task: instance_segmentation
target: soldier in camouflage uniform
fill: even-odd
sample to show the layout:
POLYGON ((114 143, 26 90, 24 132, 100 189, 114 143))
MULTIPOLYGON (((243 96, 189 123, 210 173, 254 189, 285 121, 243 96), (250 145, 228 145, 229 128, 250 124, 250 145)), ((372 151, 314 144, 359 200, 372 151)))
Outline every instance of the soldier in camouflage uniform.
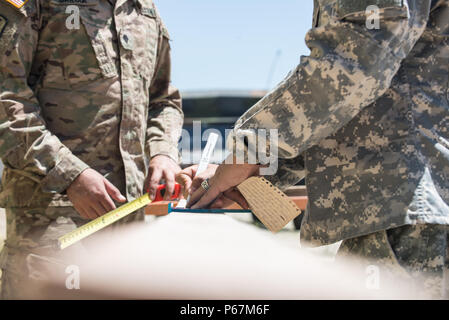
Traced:
MULTIPOLYGON (((142 195, 148 186, 153 197, 159 181, 163 178, 169 183, 168 197, 173 191, 175 173, 180 170, 177 145, 181 132, 183 120, 180 94, 170 83, 170 53, 169 36, 151 0, 128 1, 124 0, 29 0, 21 7, 19 1, 0 0, 0 156, 5 166, 0 195, 0 206, 7 209, 7 240, 0 261, 3 272, 3 297, 8 298, 21 297, 23 285, 18 275, 27 272, 24 261, 29 253, 49 252, 52 241, 76 227, 115 208, 118 202, 131 201, 142 195)), ((142 212, 132 218, 143 218, 142 212)))
MULTIPOLYGON (((298 67, 276 88, 240 118, 235 127, 235 134, 252 129, 278 129, 279 170, 277 174, 268 178, 278 187, 287 188, 305 177, 309 200, 301 231, 301 240, 312 245, 324 245, 343 240, 339 255, 356 255, 365 258, 366 263, 387 266, 412 276, 418 286, 435 298, 448 297, 449 237, 449 105, 448 101, 449 65, 449 0, 315 0, 313 27, 305 38, 312 54, 302 58, 298 67), (379 28, 370 28, 371 11, 365 10, 371 5, 378 6, 379 28)), ((221 165, 210 180, 210 189, 206 192, 201 188, 192 195, 193 208, 208 206, 224 192, 237 185, 255 172, 252 165, 221 165)), ((254 150, 249 142, 243 149, 254 150)))

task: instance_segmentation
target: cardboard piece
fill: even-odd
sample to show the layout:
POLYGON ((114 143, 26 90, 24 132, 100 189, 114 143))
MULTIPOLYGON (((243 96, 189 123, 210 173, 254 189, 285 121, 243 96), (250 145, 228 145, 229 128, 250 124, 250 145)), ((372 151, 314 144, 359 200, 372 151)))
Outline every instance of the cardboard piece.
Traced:
POLYGON ((248 202, 250 208, 260 221, 272 232, 278 232, 296 217, 302 213, 300 207, 299 209, 291 199, 268 181, 262 177, 252 177, 247 180, 238 186, 237 188, 248 202))

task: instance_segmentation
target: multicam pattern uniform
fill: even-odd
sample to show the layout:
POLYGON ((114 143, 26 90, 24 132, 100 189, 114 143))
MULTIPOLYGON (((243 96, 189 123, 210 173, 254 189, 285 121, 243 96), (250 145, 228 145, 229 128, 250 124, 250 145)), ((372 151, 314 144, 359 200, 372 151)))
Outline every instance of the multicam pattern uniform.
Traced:
POLYGON ((249 129, 279 129, 278 150, 280 159, 278 175, 267 178, 282 188, 292 185, 305 176, 309 200, 301 231, 301 238, 313 245, 322 245, 403 226, 420 224, 449 225, 449 90, 449 0, 411 0, 354 1, 349 0, 315 0, 314 25, 305 38, 312 54, 302 58, 300 64, 282 83, 239 119, 235 129, 237 135, 249 129), (380 29, 368 29, 366 9, 370 4, 380 7, 380 29))
POLYGON ((64 192, 77 176, 88 167, 97 170, 116 186, 130 201, 142 195, 144 180, 147 173, 147 160, 156 155, 166 155, 178 162, 177 143, 181 133, 183 118, 179 91, 170 85, 170 55, 169 36, 151 0, 124 1, 86 0, 30 0, 20 10, 1 0, 0 5, 1 26, 0 33, 0 156, 5 166, 0 195, 0 206, 8 208, 8 235, 7 246, 12 247, 16 237, 26 236, 26 230, 47 225, 55 221, 54 210, 46 208, 72 206, 64 192), (73 9, 72 5, 79 10, 80 24, 77 28, 73 9))

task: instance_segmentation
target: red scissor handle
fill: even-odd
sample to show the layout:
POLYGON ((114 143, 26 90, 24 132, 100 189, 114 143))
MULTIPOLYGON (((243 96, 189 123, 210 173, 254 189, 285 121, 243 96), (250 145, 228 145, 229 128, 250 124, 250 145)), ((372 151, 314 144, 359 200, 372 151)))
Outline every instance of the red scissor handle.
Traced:
MULTIPOLYGON (((163 201, 164 199, 165 194, 166 190, 166 185, 160 185, 157 189, 155 200, 153 202, 163 201)), ((174 200, 179 198, 181 191, 181 185, 179 184, 175 184, 175 188, 173 196, 169 199, 171 200, 174 200)))

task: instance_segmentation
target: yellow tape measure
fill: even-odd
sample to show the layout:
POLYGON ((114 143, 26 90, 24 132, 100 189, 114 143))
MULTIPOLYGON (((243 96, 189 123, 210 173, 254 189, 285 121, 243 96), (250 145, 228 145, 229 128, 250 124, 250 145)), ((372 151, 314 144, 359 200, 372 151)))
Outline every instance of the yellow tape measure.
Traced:
POLYGON ((134 212, 144 207, 152 202, 148 194, 145 195, 108 213, 86 224, 67 234, 63 236, 58 239, 58 247, 62 250, 93 234, 94 233, 108 226, 134 212))

